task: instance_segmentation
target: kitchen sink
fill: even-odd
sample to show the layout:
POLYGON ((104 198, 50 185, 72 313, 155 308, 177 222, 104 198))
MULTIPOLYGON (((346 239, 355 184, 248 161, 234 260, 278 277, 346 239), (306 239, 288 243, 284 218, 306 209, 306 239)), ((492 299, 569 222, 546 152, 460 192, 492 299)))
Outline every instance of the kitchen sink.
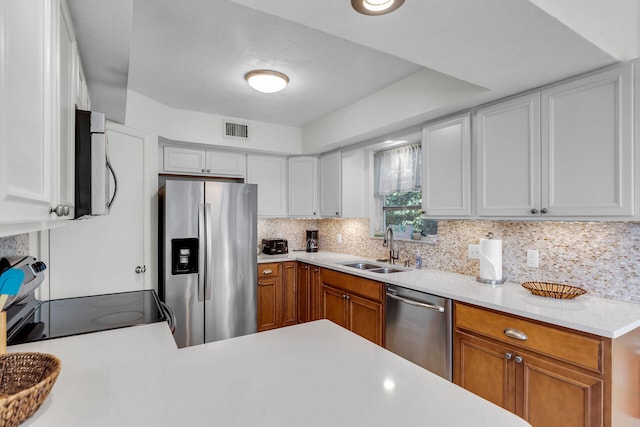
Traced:
POLYGON ((371 264, 363 262, 356 262, 358 263, 353 263, 341 264, 347 267, 356 268, 362 270, 369 270, 381 268, 381 266, 379 265, 371 264))
POLYGON ((366 271, 377 273, 381 273, 384 274, 400 272, 407 271, 405 270, 398 269, 394 268, 382 267, 380 268, 370 269, 366 271))
POLYGON ((370 272, 384 274, 400 272, 407 271, 407 269, 394 268, 390 266, 388 267, 383 265, 364 262, 349 262, 345 263, 341 263, 342 266, 348 267, 370 272))

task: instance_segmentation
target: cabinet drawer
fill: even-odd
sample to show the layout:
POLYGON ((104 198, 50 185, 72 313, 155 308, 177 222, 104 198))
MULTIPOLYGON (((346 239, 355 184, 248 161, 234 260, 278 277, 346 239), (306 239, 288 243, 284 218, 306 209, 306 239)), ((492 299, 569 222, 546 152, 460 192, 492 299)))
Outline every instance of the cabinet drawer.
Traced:
POLYGON ((355 276, 326 269, 321 269, 321 279, 322 283, 347 292, 354 294, 380 302, 383 302, 384 292, 384 287, 383 283, 355 276))
POLYGON ((266 263, 264 264, 258 264, 258 277, 261 278, 270 277, 274 277, 279 276, 280 272, 279 267, 280 269, 280 263, 266 263))
POLYGON ((583 335, 558 327, 538 323, 517 317, 462 304, 455 303, 455 327, 478 333, 491 338, 553 357, 566 362, 598 372, 602 372, 603 356, 603 340, 596 337, 583 335), (505 334, 510 328, 525 334, 527 339, 519 339, 511 337, 505 334))

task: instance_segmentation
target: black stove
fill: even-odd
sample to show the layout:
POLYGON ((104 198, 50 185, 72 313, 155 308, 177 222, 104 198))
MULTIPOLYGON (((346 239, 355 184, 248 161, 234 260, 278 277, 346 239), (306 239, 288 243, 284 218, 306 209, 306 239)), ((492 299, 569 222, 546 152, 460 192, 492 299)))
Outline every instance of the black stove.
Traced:
MULTIPOLYGON (((22 285, 26 292, 22 292, 6 307, 7 315, 7 344, 12 345, 120 328, 143 324, 167 321, 167 317, 154 290, 146 290, 42 301, 37 300, 33 292, 43 279, 43 272, 36 272, 22 285)), ((34 270, 28 266, 34 264, 35 258, 27 257, 15 264, 15 268, 34 270)))

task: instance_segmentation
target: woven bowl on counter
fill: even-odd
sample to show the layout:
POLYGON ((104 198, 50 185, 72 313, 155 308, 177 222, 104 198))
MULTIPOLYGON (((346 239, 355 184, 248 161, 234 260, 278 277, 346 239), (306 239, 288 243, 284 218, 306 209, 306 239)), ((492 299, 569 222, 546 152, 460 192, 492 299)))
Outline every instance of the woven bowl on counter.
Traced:
POLYGON ((33 352, 23 352, 21 353, 8 353, 0 355, 0 427, 10 427, 17 426, 31 416, 43 403, 57 379, 61 369, 60 360, 49 354, 33 352))
POLYGON ((588 291, 579 287, 549 282, 526 282, 521 285, 526 289, 529 290, 532 294, 545 297, 549 297, 559 299, 571 299, 584 294, 588 291))

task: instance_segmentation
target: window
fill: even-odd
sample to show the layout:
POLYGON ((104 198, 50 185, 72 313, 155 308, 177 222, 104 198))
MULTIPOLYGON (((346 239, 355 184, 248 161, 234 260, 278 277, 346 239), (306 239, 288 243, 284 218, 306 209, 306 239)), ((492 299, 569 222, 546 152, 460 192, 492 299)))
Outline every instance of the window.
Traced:
POLYGON ((374 235, 381 237, 388 226, 393 226, 395 238, 408 239, 437 234, 437 222, 433 220, 422 219, 422 195, 421 191, 422 181, 422 153, 420 145, 410 145, 402 147, 374 153, 374 195, 376 202, 376 218, 374 218, 374 235))

